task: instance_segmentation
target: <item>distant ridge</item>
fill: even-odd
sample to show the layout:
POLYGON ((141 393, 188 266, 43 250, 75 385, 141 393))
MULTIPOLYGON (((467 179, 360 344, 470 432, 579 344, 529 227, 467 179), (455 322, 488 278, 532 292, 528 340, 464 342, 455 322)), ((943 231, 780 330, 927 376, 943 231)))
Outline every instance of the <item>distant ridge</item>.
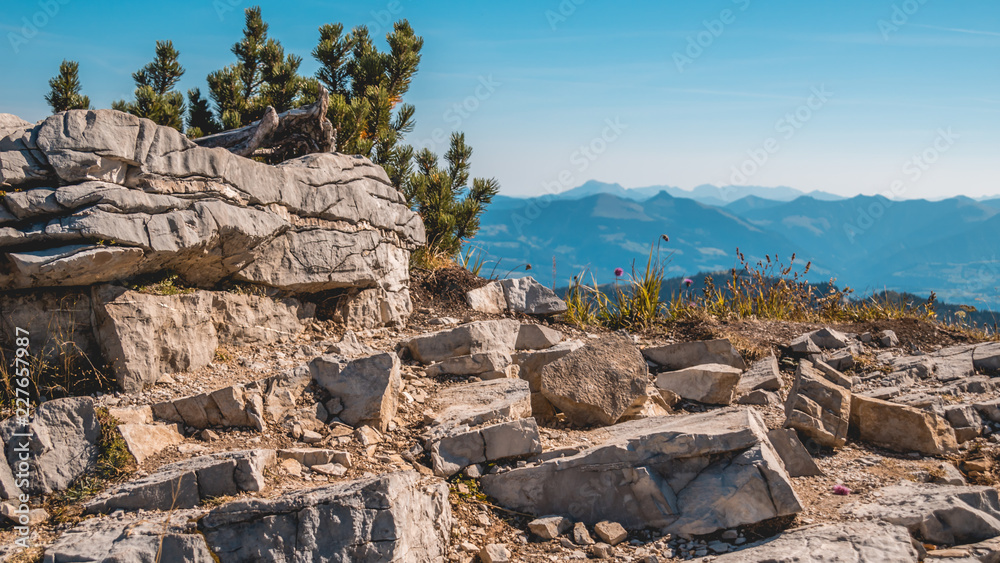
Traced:
POLYGON ((773 187, 751 186, 717 186, 706 184, 687 190, 667 185, 662 185, 634 188, 626 188, 617 183, 608 183, 591 180, 582 185, 547 197, 565 200, 582 199, 593 195, 604 194, 614 195, 623 199, 641 202, 649 199, 663 191, 676 198, 692 199, 708 205, 723 207, 747 197, 753 197, 780 202, 792 201, 800 197, 805 196, 824 201, 832 201, 844 199, 840 196, 820 191, 806 193, 796 189, 783 186, 773 187))
POLYGON ((708 186, 691 191, 661 186, 629 190, 618 184, 589 183, 561 194, 530 199, 498 196, 482 217, 480 233, 471 244, 487 253, 487 260, 503 259, 505 264, 545 264, 544 283, 562 285, 586 268, 599 284, 613 282, 616 266, 629 271, 633 262, 644 264, 651 245, 666 233, 671 239, 660 247, 671 258, 666 270, 669 276, 688 276, 700 271, 725 271, 738 265, 735 254, 737 247, 751 262, 779 255, 784 263, 795 252, 799 266, 812 261, 809 278, 817 282, 833 278, 863 294, 885 289, 927 295, 933 290, 944 300, 1000 310, 1000 201, 954 197, 943 200, 890 200, 881 196, 823 199, 823 193, 802 194, 787 188, 741 188, 752 193, 720 205, 719 188, 708 186), (759 192, 778 197, 798 196, 788 202, 764 197, 759 192), (555 259, 557 271, 553 281, 547 267, 555 259))

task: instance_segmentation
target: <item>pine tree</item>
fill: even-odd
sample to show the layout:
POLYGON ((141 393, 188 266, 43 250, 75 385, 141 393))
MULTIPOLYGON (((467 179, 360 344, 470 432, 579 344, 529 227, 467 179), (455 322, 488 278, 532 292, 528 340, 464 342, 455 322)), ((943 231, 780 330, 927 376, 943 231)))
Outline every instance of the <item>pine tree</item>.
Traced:
POLYGON ((89 97, 80 94, 81 86, 78 75, 79 65, 76 61, 63 60, 60 66, 58 75, 49 80, 50 91, 44 98, 54 113, 75 109, 90 109, 90 102, 89 97))
POLYGON ((178 62, 179 53, 173 46, 171 41, 156 41, 155 60, 132 75, 137 87, 135 91, 135 100, 131 102, 118 101, 111 104, 114 109, 149 119, 160 125, 170 126, 183 132, 184 95, 173 90, 185 71, 178 62))
POLYGON ((472 148, 466 144, 464 133, 452 133, 449 151, 445 154, 447 169, 443 170, 439 167, 438 156, 425 148, 415 156, 417 170, 403 186, 403 192, 407 199, 419 212, 424 222, 428 243, 428 251, 452 257, 460 251, 462 243, 474 237, 479 230, 481 214, 499 191, 499 183, 494 179, 475 178, 468 186, 472 148))
MULTIPOLYGON (((238 128, 260 119, 268 105, 280 113, 315 100, 315 94, 309 95, 310 83, 297 73, 303 58, 290 54, 286 56, 280 42, 268 37, 268 25, 263 21, 260 7, 256 6, 245 10, 245 26, 242 40, 231 48, 238 62, 208 75, 210 95, 215 103, 220 120, 226 129, 238 128)), ((310 91, 316 92, 314 85, 310 91)))
POLYGON ((328 116, 336 129, 338 151, 366 156, 384 167, 397 186, 402 185, 410 175, 413 152, 412 147, 400 145, 402 137, 413 130, 415 109, 412 105, 400 103, 418 69, 423 40, 415 34, 407 20, 395 22, 393 31, 386 36, 390 51, 382 53, 374 45, 366 27, 362 26, 345 35, 343 24, 327 24, 320 28, 320 41, 312 54, 321 65, 316 77, 332 94, 328 116))
POLYGON ((210 106, 209 101, 201 95, 200 89, 195 88, 188 91, 188 99, 187 136, 191 138, 196 138, 217 133, 221 131, 221 126, 215 118, 210 106))

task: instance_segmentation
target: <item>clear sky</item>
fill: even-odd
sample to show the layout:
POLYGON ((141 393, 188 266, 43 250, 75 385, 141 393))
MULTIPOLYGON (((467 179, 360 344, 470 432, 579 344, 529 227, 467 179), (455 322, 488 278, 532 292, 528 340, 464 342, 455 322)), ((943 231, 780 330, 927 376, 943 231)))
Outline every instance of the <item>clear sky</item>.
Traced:
MULTIPOLYGON (((894 185, 900 198, 1000 195, 1000 3, 995 0, 769 0, 651 1, 543 0, 440 2, 405 0, 337 1, 260 1, 271 35, 305 59, 303 70, 311 75, 318 66, 310 56, 321 24, 367 25, 382 38, 394 19, 407 18, 425 41, 421 69, 406 100, 417 107, 417 128, 407 141, 444 152, 446 146, 435 142, 457 127, 474 147, 473 174, 496 177, 507 195, 538 195, 596 179, 629 187, 741 183, 827 191, 843 195, 884 193, 894 185)), ((49 113, 42 98, 63 57, 80 61, 84 91, 98 108, 132 94, 131 74, 152 58, 155 39, 172 39, 187 70, 180 87, 206 87, 205 75, 234 61, 229 49, 240 35, 246 2, 239 0, 183 0, 145 3, 77 0, 7 1, 0 17, 0 110, 38 121, 49 113)))

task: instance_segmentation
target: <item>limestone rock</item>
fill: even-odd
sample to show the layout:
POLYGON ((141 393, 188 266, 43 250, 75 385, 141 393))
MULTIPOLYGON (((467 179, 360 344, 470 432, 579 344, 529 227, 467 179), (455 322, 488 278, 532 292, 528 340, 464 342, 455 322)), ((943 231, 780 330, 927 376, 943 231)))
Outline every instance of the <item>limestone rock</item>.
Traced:
POLYGON ((165 465, 149 476, 129 482, 105 492, 84 504, 88 513, 104 513, 119 510, 162 510, 194 508, 203 500, 214 497, 235 495, 243 491, 259 491, 265 488, 264 469, 274 461, 274 450, 250 450, 208 455, 165 465))
POLYGON ((816 371, 808 360, 802 360, 797 370, 795 381, 785 403, 786 427, 794 428, 824 446, 841 447, 846 443, 851 411, 851 392, 830 382, 816 371))
POLYGON ((977 411, 972 405, 953 405, 945 409, 945 417, 954 429, 958 443, 963 443, 979 436, 983 428, 982 420, 977 411))
POLYGON ((523 418, 531 416, 530 392, 526 381, 518 379, 499 379, 458 385, 441 390, 429 400, 428 405, 433 411, 429 421, 432 425, 448 429, 464 425, 471 427, 523 418))
POLYGON ((190 294, 161 296, 140 293, 113 286, 98 286, 93 293, 94 308, 97 321, 96 329, 105 359, 110 362, 120 388, 128 392, 137 392, 153 385, 162 374, 199 369, 211 362, 219 341, 211 315, 212 296, 208 292, 198 291, 190 294))
POLYGON ((471 290, 466 293, 466 300, 468 304, 473 310, 489 314, 501 314, 507 309, 507 305, 502 286, 499 281, 493 281, 480 288, 471 290))
POLYGON ((503 290, 508 310, 515 312, 541 316, 551 315, 565 312, 567 308, 566 303, 561 299, 550 289, 540 284, 530 277, 502 280, 500 283, 503 290))
POLYGON ((1000 422, 1000 399, 993 399, 993 400, 976 403, 974 406, 981 416, 993 422, 1000 422))
MULTIPOLYGON (((236 385, 211 392, 182 398, 169 402, 159 403, 152 405, 152 411, 156 418, 170 422, 180 423, 193 428, 203 429, 212 426, 235 427, 252 427, 263 431, 263 403, 260 390, 242 385, 236 385)), ((267 385, 267 379, 262 384, 267 385)))
POLYGON ((686 399, 709 404, 727 405, 732 403, 736 395, 736 390, 742 375, 741 369, 721 364, 705 364, 668 372, 663 372, 658 375, 656 381, 656 387, 663 389, 667 389, 686 399))
POLYGON ((293 459, 306 467, 310 467, 335 463, 343 466, 349 468, 353 466, 352 459, 349 452, 334 450, 315 448, 297 448, 293 449, 288 449, 278 450, 277 455, 278 460, 293 459))
POLYGON ((843 333, 827 327, 814 332, 809 335, 810 340, 816 344, 819 348, 826 349, 836 349, 848 347, 850 343, 848 337, 843 333))
POLYGON ((772 355, 754 362, 742 376, 738 386, 738 394, 743 395, 755 390, 759 390, 776 391, 780 390, 782 382, 777 359, 772 353, 772 355))
POLYGON ((515 346, 516 350, 537 350, 548 349, 562 341, 563 337, 562 333, 556 330, 543 325, 531 324, 522 324, 519 330, 515 346))
POLYGON ((196 521, 203 513, 196 510, 180 510, 164 514, 146 514, 139 516, 89 518, 67 531, 45 550, 44 563, 60 563, 69 561, 154 563, 171 561, 197 563, 211 563, 215 560, 202 535, 198 533, 196 521))
POLYGON ((701 414, 644 419, 593 431, 590 440, 597 445, 574 455, 547 460, 542 463, 482 477, 483 490, 506 508, 538 515, 555 514, 593 525, 604 520, 617 522, 630 529, 661 528, 670 533, 698 535, 796 513, 802 508, 782 464, 768 442, 762 418, 751 409, 728 409, 701 414))
POLYGON ((769 563, 866 563, 870 562, 889 563, 913 563, 920 558, 905 527, 890 524, 862 522, 849 522, 806 526, 785 532, 775 537, 737 551, 721 555, 713 560, 717 563, 757 563, 765 561, 769 563))
POLYGON ((824 475, 799 439, 794 429, 773 429, 768 432, 768 438, 774 449, 783 462, 789 477, 817 476, 824 475))
POLYGON ((118 430, 124 440, 129 451, 135 458, 137 463, 141 464, 148 458, 173 445, 179 444, 184 438, 180 431, 179 425, 129 424, 122 424, 118 426, 118 430))
POLYGON ((538 518, 528 523, 528 527, 531 532, 540 537, 547 540, 556 539, 571 528, 573 524, 570 520, 561 516, 545 516, 547 517, 538 518))
POLYGON ((327 390, 332 396, 340 398, 345 408, 337 415, 345 422, 353 426, 370 425, 384 432, 387 428, 390 421, 395 417, 398 405, 398 397, 402 387, 399 357, 394 354, 380 354, 344 363, 342 359, 334 356, 323 356, 315 359, 309 364, 313 377, 321 387, 327 390))
POLYGON ((506 459, 523 457, 543 453, 537 424, 533 418, 529 418, 471 429, 459 428, 435 441, 429 447, 435 475, 449 477, 471 465, 506 459))
POLYGON ((744 360, 732 345, 728 339, 720 339, 705 341, 685 342, 643 349, 642 354, 649 360, 665 369, 672 370, 677 370, 700 365, 711 364, 722 364, 743 370, 747 368, 744 360))
POLYGON ((612 546, 619 544, 627 538, 627 532, 619 523, 615 522, 602 521, 594 525, 595 533, 606 543, 612 546))
POLYGON ((879 342, 881 346, 886 348, 899 346, 899 339, 893 330, 883 330, 879 335, 879 342))
POLYGON ((479 557, 482 563, 510 563, 510 551, 504 546, 500 544, 487 544, 479 553, 479 557))
POLYGON ((893 450, 905 452, 916 451, 929 455, 945 455, 958 449, 954 431, 946 421, 936 415, 916 408, 854 394, 851 398, 850 417, 850 424, 857 428, 862 439, 893 450))
POLYGON ((1000 369, 1000 343, 995 343, 981 344, 975 347, 973 357, 974 367, 979 370, 987 372, 994 372, 1000 369))
POLYGON ((1000 501, 997 490, 991 487, 983 487, 919 484, 904 481, 900 484, 880 489, 881 495, 874 504, 853 504, 843 509, 846 514, 860 518, 872 518, 906 527, 914 536, 930 543, 952 545, 977 542, 1000 536, 1000 501))
POLYGON ((174 270, 187 282, 205 288, 227 280, 248 282, 303 294, 336 289, 379 306, 382 318, 404 318, 409 314, 408 275, 409 251, 426 242, 423 225, 382 169, 361 157, 327 153, 313 154, 274 165, 263 164, 226 151, 197 146, 178 131, 114 110, 73 110, 54 115, 36 125, 4 128, 0 137, 0 170, 3 185, 23 189, 0 216, 20 214, 21 228, 0 225, 0 249, 9 265, 0 272, 0 289, 100 284, 165 270, 174 270))
POLYGON ((439 362, 454 357, 490 352, 513 354, 520 325, 517 321, 505 319, 503 320, 479 321, 467 324, 451 329, 412 338, 405 344, 415 359, 424 364, 439 362))
POLYGON ((95 468, 99 452, 97 444, 101 431, 92 399, 88 397, 53 399, 40 405, 27 426, 22 425, 16 417, 7 419, 0 423, 0 432, 6 451, 6 458, 12 473, 16 476, 22 446, 26 446, 30 457, 30 475, 27 486, 21 488, 30 495, 44 494, 67 489, 74 480, 85 472, 95 468))
POLYGON ((596 424, 607 425, 614 424, 633 406, 645 401, 648 380, 646 363, 628 336, 616 334, 591 342, 542 368, 540 387, 543 396, 566 415, 573 424, 582 426, 596 424))
POLYGON ((579 340, 571 340, 562 342, 550 348, 536 351, 523 351, 514 355, 513 359, 520 367, 519 377, 529 382, 530 388, 533 393, 541 393, 541 372, 543 367, 582 347, 584 343, 579 340))
POLYGON ((214 509, 198 522, 198 527, 213 550, 223 562, 280 561, 335 561, 415 563, 436 563, 447 559, 447 548, 453 523, 447 485, 440 480, 423 478, 415 472, 401 472, 294 492, 272 499, 252 499, 236 501, 214 509))
POLYGON ((442 375, 478 375, 490 372, 499 372, 511 365, 512 361, 510 354, 501 352, 488 352, 469 355, 453 357, 429 366, 426 371, 427 375, 432 377, 442 375))
POLYGON ((240 346, 252 344, 266 344, 293 339, 302 332, 315 315, 315 305, 294 299, 277 300, 267 297, 226 292, 212 292, 212 320, 221 343, 240 346))

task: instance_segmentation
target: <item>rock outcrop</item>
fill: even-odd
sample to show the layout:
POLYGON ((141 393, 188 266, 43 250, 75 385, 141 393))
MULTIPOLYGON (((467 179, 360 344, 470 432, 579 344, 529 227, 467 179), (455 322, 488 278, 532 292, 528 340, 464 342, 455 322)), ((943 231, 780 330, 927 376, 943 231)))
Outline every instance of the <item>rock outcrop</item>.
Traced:
POLYGON ((673 533, 698 535, 796 513, 802 509, 783 465, 767 439, 764 423, 754 410, 747 408, 684 416, 651 418, 624 423, 596 431, 599 444, 577 454, 482 477, 483 490, 505 507, 537 515, 559 515, 590 524, 605 520, 617 522, 631 529, 660 528, 673 533))
POLYGON ((74 110, 53 115, 34 126, 5 114, 0 131, 0 188, 6 192, 0 203, 0 290, 93 286, 171 270, 189 285, 209 289, 223 282, 242 282, 301 295, 331 290, 342 293, 341 312, 346 324, 366 328, 404 321, 411 309, 408 288, 409 253, 425 241, 423 224, 380 168, 364 158, 332 153, 311 154, 275 165, 263 164, 223 150, 200 147, 172 128, 112 110, 74 110))
POLYGON ((212 550, 222 562, 280 561, 328 561, 434 563, 447 559, 446 548, 453 523, 447 485, 440 480, 423 478, 414 472, 402 472, 291 493, 274 499, 235 501, 212 510, 200 520, 198 526, 212 550))
POLYGON ((864 563, 870 562, 889 563, 912 563, 920 559, 905 527, 875 523, 845 523, 806 526, 786 532, 777 537, 734 553, 726 554, 714 559, 718 563, 796 563, 817 562, 864 563))

